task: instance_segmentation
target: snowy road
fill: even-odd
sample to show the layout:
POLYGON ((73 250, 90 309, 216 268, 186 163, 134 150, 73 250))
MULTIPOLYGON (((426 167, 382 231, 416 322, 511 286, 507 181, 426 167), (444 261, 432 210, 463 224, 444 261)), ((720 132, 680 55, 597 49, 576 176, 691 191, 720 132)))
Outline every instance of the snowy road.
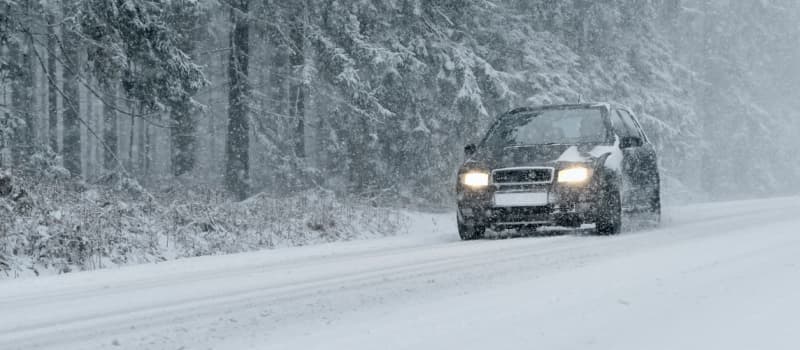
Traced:
POLYGON ((669 208, 662 228, 609 237, 573 235, 459 242, 452 223, 439 221, 438 226, 417 223, 409 236, 375 240, 195 259, 87 273, 0 282, 0 349, 457 349, 577 349, 800 349, 800 197, 669 208))

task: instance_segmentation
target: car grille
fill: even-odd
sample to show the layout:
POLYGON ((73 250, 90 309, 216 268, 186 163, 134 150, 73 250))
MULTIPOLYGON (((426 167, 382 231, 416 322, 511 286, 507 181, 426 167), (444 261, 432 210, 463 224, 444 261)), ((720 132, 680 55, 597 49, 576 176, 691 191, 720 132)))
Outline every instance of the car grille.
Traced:
POLYGON ((544 207, 506 208, 496 208, 492 210, 492 215, 491 220, 497 223, 505 224, 520 223, 545 222, 549 220, 549 216, 551 209, 545 206, 544 207))
POLYGON ((542 184, 551 183, 553 179, 554 168, 536 167, 530 168, 519 168, 499 169, 492 172, 492 180, 495 184, 502 185, 542 184))

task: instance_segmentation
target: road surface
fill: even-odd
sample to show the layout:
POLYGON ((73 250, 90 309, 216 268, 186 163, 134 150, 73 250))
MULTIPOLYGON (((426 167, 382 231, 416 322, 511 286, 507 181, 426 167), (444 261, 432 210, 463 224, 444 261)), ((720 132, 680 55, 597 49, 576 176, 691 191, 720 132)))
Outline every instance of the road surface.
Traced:
POLYGON ((225 256, 205 257, 108 270, 29 279, 0 281, 0 349, 547 349, 800 349, 800 197, 667 208, 663 225, 655 229, 631 230, 615 237, 600 237, 577 233, 553 236, 459 242, 452 222, 415 225, 408 236, 225 256))

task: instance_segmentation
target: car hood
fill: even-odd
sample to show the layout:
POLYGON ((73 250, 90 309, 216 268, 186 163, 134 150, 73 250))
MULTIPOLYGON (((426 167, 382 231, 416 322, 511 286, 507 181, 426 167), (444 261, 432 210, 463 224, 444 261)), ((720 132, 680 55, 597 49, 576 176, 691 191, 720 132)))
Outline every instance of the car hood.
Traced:
POLYGON ((545 145, 531 145, 479 150, 477 154, 464 164, 469 167, 473 166, 491 169, 497 169, 515 167, 540 166, 550 166, 555 167, 560 163, 578 163, 593 162, 601 158, 606 158, 605 165, 609 167, 618 167, 617 163, 621 158, 621 153, 617 145, 597 144, 549 144, 545 145))

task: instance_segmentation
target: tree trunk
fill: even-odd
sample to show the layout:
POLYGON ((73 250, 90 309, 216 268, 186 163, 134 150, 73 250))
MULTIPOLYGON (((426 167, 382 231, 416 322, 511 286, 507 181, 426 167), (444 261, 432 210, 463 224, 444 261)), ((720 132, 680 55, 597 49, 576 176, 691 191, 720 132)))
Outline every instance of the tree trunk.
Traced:
POLYGON ((105 94, 105 102, 102 107, 103 111, 103 137, 105 145, 104 150, 104 166, 106 170, 115 170, 118 165, 118 135, 119 133, 117 121, 117 86, 116 82, 110 82, 106 80, 102 83, 105 94))
MULTIPOLYGON (((48 89, 48 138, 51 151, 59 153, 58 130, 58 93, 56 84, 57 80, 57 75, 56 44, 57 40, 56 31, 56 17, 52 12, 48 12, 47 17, 47 38, 46 42, 47 48, 47 74, 50 75, 48 89)), ((54 8, 48 11, 55 11, 54 8)))
MULTIPOLYGON (((22 143, 23 147, 21 154, 23 158, 27 161, 35 150, 36 127, 37 123, 36 119, 37 115, 34 109, 36 100, 35 95, 36 83, 35 76, 34 53, 34 42, 28 37, 26 50, 23 56, 23 66, 25 87, 24 94, 24 99, 26 104, 25 109, 25 129, 24 134, 25 139, 22 143)), ((31 6, 29 2, 28 6, 31 6)))
POLYGON ((226 154, 227 158, 225 174, 225 180, 226 188, 240 199, 246 198, 248 191, 249 165, 249 131, 247 97, 248 93, 249 26, 247 17, 249 0, 232 0, 231 20, 233 24, 233 29, 231 35, 231 50, 229 58, 228 71, 230 88, 229 93, 229 119, 227 135, 226 154))
POLYGON ((146 121, 141 117, 136 121, 137 135, 137 151, 136 155, 138 166, 137 170, 137 174, 143 179, 147 172, 146 165, 147 167, 146 158, 147 149, 146 138, 146 121))
MULTIPOLYGON (((197 111, 190 97, 186 96, 170 104, 170 112, 171 126, 169 130, 170 158, 172 175, 177 177, 190 172, 194 169, 197 162, 197 157, 195 150, 197 143, 197 111)), ((205 29, 206 19, 201 15, 183 13, 178 19, 182 39, 178 41, 178 47, 189 56, 194 56, 197 60, 201 60, 195 53, 197 46, 205 40, 205 29)))
POLYGON ((135 118, 134 114, 136 113, 134 109, 130 108, 131 113, 130 120, 129 132, 128 149, 128 170, 132 172, 135 168, 134 149, 135 151, 135 130, 136 132, 135 123, 135 118))
MULTIPOLYGON (((25 93, 25 76, 26 74, 23 59, 21 44, 12 40, 8 46, 8 53, 10 61, 14 63, 12 67, 10 76, 11 84, 11 103, 12 117, 27 124, 25 93)), ((28 128, 24 125, 20 126, 15 123, 11 123, 10 148, 11 154, 10 163, 19 166, 21 159, 21 152, 25 138, 24 131, 28 128)))
POLYGON ((84 134, 83 132, 85 153, 84 152, 85 162, 84 173, 86 178, 93 178, 97 169, 97 144, 101 141, 91 135, 90 130, 100 130, 98 122, 95 117, 95 112, 94 108, 95 104, 94 98, 88 90, 89 89, 81 88, 84 91, 82 99, 84 101, 83 118, 86 123, 84 134))
POLYGON ((194 151, 196 140, 196 123, 195 119, 192 115, 192 108, 191 103, 188 98, 170 110, 173 125, 170 129, 171 144, 173 145, 172 152, 172 167, 174 176, 180 176, 193 170, 195 163, 195 155, 194 151))
MULTIPOLYGON (((9 46, 10 55, 17 65, 14 73, 12 77, 13 81, 12 86, 12 105, 15 112, 23 123, 23 124, 14 129, 12 143, 12 158, 13 164, 19 165, 28 160, 33 151, 33 139, 35 132, 35 123, 33 109, 34 99, 33 95, 34 85, 33 57, 32 53, 33 45, 32 41, 26 38, 24 42, 25 47, 23 49, 23 42, 12 42, 9 46)), ((26 14, 30 15, 31 7, 31 1, 24 1, 22 5, 26 14)))
POLYGON ((305 158, 305 101, 306 93, 305 78, 303 73, 305 64, 305 32, 304 28, 305 20, 305 7, 301 2, 295 9, 292 25, 290 29, 289 36, 292 43, 292 52, 289 60, 293 70, 294 79, 292 80, 290 96, 292 104, 291 109, 291 113, 296 119, 295 142, 295 155, 299 158, 305 158))
MULTIPOLYGON (((63 50, 65 61, 62 74, 64 101, 63 130, 63 152, 64 166, 74 178, 82 175, 81 164, 81 146, 80 109, 78 75, 80 57, 78 48, 80 39, 73 29, 69 27, 69 22, 62 25, 63 50)), ((65 19, 75 16, 77 4, 70 0, 64 0, 62 4, 65 19)))
POLYGON ((289 49, 285 43, 280 43, 275 45, 273 54, 271 58, 270 81, 271 93, 273 102, 273 106, 272 110, 279 115, 288 115, 286 79, 289 73, 287 68, 288 60, 287 53, 289 49))
POLYGON ((145 181, 150 174, 151 158, 151 147, 150 128, 148 122, 142 119, 140 126, 140 141, 142 145, 141 152, 140 150, 141 156, 142 177, 145 181))

